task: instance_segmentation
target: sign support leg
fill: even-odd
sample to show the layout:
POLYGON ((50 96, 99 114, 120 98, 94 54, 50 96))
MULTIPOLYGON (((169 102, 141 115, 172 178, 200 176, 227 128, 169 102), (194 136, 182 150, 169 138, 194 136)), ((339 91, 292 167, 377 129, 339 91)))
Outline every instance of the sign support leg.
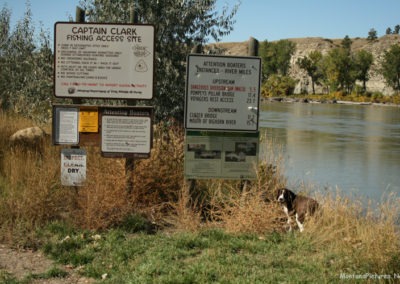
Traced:
MULTIPOLYGON (((134 185, 133 183, 134 163, 135 162, 134 158, 126 158, 125 164, 126 184, 126 190, 129 195, 133 192, 134 185)), ((130 22, 134 24, 138 24, 138 15, 136 11, 137 1, 134 1, 133 5, 131 6, 130 13, 130 22)), ((137 105, 135 100, 131 100, 127 99, 127 105, 129 106, 133 106, 137 105)))

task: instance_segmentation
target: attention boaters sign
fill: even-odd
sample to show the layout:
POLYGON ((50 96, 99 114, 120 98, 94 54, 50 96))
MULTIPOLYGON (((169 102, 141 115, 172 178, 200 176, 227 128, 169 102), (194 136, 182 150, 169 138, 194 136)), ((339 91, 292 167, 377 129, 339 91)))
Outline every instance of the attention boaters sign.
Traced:
POLYGON ((185 129, 202 130, 248 131, 258 131, 258 114, 260 86, 261 66, 261 59, 257 57, 212 56, 211 56, 192 54, 188 56, 186 93, 185 114, 185 129))

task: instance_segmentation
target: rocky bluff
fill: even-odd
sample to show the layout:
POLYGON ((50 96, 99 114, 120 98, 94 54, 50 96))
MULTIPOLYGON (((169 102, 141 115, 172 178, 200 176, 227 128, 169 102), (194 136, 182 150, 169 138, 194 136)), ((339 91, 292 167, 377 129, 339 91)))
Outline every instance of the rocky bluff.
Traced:
MULTIPOLYGON (((380 92, 387 95, 393 93, 393 89, 387 86, 382 75, 380 75, 378 71, 385 51, 395 44, 400 44, 400 35, 393 34, 389 35, 385 35, 371 42, 364 38, 351 38, 352 42, 352 51, 355 51, 363 49, 373 54, 374 58, 374 62, 370 70, 370 78, 366 85, 369 92, 380 92)), ((297 85, 295 89, 295 93, 299 93, 303 90, 307 90, 308 93, 312 93, 311 79, 307 76, 306 72, 298 67, 296 63, 298 59, 306 56, 312 51, 318 50, 324 55, 328 53, 331 49, 341 46, 342 39, 329 39, 318 37, 309 37, 305 38, 296 38, 286 39, 296 44, 296 50, 291 59, 291 68, 289 74, 290 76, 298 81, 297 85)), ((247 55, 249 46, 248 41, 243 42, 217 43, 207 45, 206 49, 215 48, 221 50, 223 55, 247 55)), ((320 86, 316 86, 316 93, 322 93, 323 91, 320 86)), ((258 39, 261 43, 263 39, 258 39)))

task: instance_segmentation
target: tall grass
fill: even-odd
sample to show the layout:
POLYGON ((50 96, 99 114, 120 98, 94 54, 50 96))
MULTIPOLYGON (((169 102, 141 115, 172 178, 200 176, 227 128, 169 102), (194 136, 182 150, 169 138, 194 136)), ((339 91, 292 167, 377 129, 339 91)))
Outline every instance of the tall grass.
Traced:
MULTIPOLYGON (((8 143, 7 137, 20 128, 31 126, 29 121, 19 119, 0 113, 0 148, 2 152, 0 163, 0 239, 18 245, 41 246, 35 234, 36 230, 56 220, 64 222, 75 228, 88 229, 101 232, 113 228, 135 226, 136 216, 146 217, 151 227, 176 231, 199 232, 205 229, 217 229, 234 234, 256 234, 265 240, 265 236, 286 235, 284 214, 274 201, 274 194, 277 188, 285 185, 282 167, 282 159, 278 153, 273 153, 274 145, 269 145, 263 159, 264 163, 257 168, 258 178, 243 188, 238 181, 199 180, 194 188, 190 188, 183 178, 183 149, 184 137, 183 130, 177 126, 158 126, 155 134, 154 145, 150 159, 136 161, 134 173, 134 188, 132 193, 126 192, 125 160, 101 158, 98 147, 87 147, 87 183, 78 188, 65 187, 60 184, 60 147, 52 146, 49 140, 41 154, 20 148, 12 148, 8 143)), ((379 273, 400 269, 398 263, 400 259, 399 225, 400 207, 398 198, 391 196, 378 206, 371 204, 367 209, 360 200, 346 199, 340 194, 316 196, 322 208, 316 216, 307 221, 304 234, 294 233, 293 237, 312 245, 313 257, 338 271, 351 271, 360 270, 379 273)))

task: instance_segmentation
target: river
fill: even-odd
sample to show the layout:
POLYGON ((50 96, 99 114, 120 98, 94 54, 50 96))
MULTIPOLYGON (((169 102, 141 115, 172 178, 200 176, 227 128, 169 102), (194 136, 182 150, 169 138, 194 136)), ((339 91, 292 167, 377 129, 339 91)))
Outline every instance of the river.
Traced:
MULTIPOLYGON (((268 142, 261 145, 269 145, 283 157, 283 171, 288 181, 288 187, 297 188, 306 186, 323 191, 334 191, 339 190, 345 194, 361 196, 366 199, 371 199, 379 202, 384 197, 393 192, 400 196, 400 107, 390 106, 325 104, 287 103, 270 102, 261 104, 260 121, 260 129, 265 132, 268 142)), ((261 154, 266 150, 261 147, 261 154)))

